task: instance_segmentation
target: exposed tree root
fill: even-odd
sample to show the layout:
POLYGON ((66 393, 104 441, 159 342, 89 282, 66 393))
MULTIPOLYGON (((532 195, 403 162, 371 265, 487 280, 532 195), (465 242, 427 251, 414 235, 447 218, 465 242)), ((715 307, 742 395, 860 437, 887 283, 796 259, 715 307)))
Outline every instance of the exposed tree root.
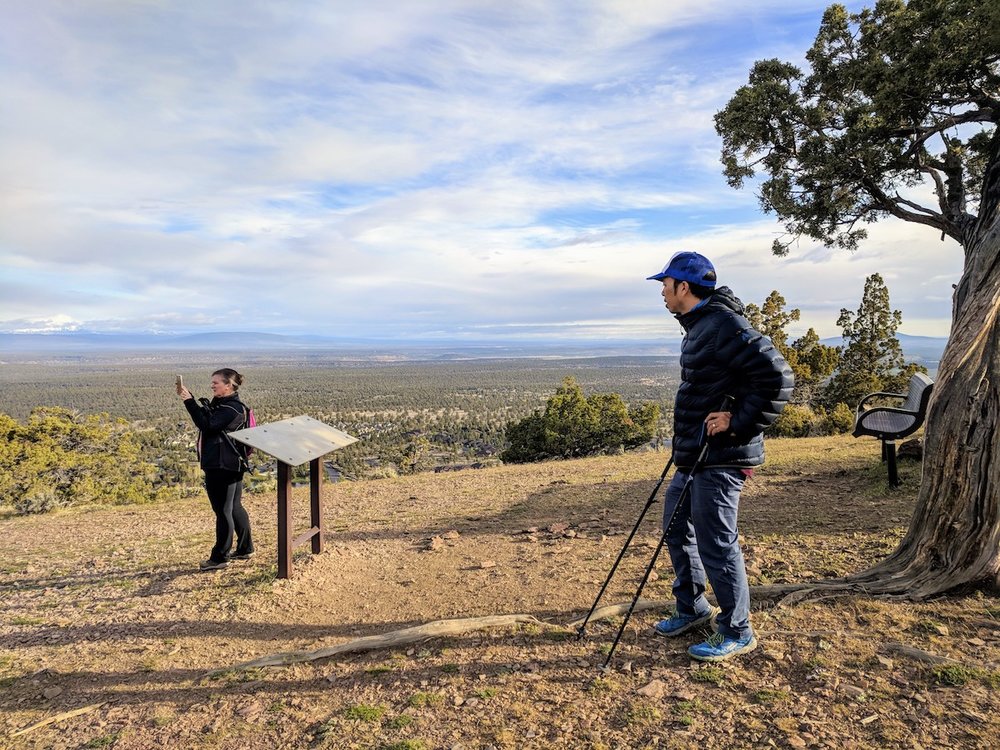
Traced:
MULTIPOLYGON (((630 602, 623 602, 598 608, 589 619, 588 624, 594 622, 626 614, 629 608, 630 602)), ((666 610, 673 606, 673 600, 650 600, 638 599, 633 612, 638 612, 656 609, 666 610)), ((567 628, 579 628, 583 623, 585 618, 581 617, 568 623, 567 628)))
POLYGON ((104 703, 96 703, 84 707, 64 712, 50 717, 23 729, 11 733, 11 737, 23 735, 57 722, 93 711, 101 707, 104 703))
MULTIPOLYGON (((485 629, 527 623, 560 630, 579 629, 585 618, 577 618, 562 626, 542 621, 529 614, 512 614, 436 621, 378 635, 364 637, 313 651, 281 652, 205 673, 206 678, 232 671, 288 665, 325 659, 345 654, 397 647, 441 637, 452 636, 485 629)), ((869 579, 863 574, 849 578, 751 587, 751 598, 758 602, 776 602, 776 607, 851 594, 898 597, 917 601, 932 594, 908 591, 906 586, 914 580, 909 575, 903 581, 891 578, 869 579)), ((590 623, 624 615, 628 612, 630 601, 600 607, 588 618, 590 623)), ((638 599, 632 612, 655 610, 671 610, 674 600, 652 600, 638 599)), ((886 648, 914 658, 918 650, 898 644, 887 644, 886 648)), ((933 663, 958 663, 939 656, 942 661, 933 663)))
POLYGON ((544 622, 531 615, 523 614, 512 614, 436 621, 378 635, 364 637, 313 651, 295 651, 272 654, 226 668, 214 669, 206 674, 205 678, 232 671, 277 666, 282 666, 324 659, 344 654, 362 652, 385 648, 391 648, 421 642, 433 638, 457 635, 490 628, 526 623, 563 630, 562 626, 544 622))
POLYGON ((901 655, 908 658, 937 666, 941 665, 948 666, 958 666, 976 670, 986 669, 992 671, 997 671, 1000 665, 990 662, 981 662, 971 665, 952 658, 933 654, 917 648, 896 642, 883 644, 883 650, 901 655))
POLYGON ((891 642, 883 645, 883 650, 893 653, 918 661, 934 665, 947 665, 962 666, 961 662, 952 658, 936 655, 908 645, 896 642, 891 642))

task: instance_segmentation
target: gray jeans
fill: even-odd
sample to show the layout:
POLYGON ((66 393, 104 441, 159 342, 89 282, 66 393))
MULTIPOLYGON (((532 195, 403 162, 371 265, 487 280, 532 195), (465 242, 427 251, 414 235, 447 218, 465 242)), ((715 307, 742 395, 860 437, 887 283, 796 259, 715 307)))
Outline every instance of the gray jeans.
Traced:
MULTIPOLYGON (((716 621, 720 633, 731 638, 745 638, 752 634, 749 618, 749 590, 742 551, 739 545, 737 523, 739 497, 746 478, 740 469, 706 468, 694 475, 692 480, 687 515, 675 520, 674 528, 666 539, 676 578, 672 588, 678 613, 684 615, 701 615, 709 612, 710 604, 705 598, 706 578, 710 582, 721 612, 716 621)), ((677 471, 666 491, 663 522, 666 526, 689 475, 677 471)))

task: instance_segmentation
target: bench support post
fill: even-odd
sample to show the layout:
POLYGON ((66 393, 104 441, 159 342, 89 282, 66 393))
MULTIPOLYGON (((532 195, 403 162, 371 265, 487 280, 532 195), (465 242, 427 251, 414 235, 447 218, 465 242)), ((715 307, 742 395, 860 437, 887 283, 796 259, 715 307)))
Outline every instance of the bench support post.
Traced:
POLYGON ((883 442, 883 460, 887 462, 889 485, 892 489, 900 486, 897 467, 896 454, 896 445, 895 440, 887 440, 883 442))

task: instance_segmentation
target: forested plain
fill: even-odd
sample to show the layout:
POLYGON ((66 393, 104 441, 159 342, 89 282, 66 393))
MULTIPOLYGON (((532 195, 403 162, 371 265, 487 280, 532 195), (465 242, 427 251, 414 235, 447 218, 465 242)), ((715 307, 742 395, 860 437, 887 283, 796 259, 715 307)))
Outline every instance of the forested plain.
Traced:
MULTIPOLYGON (((680 375, 676 356, 635 357, 451 359, 442 361, 380 360, 372 356, 349 358, 337 353, 317 351, 284 355, 269 353, 209 358, 204 352, 153 354, 149 352, 6 358, 0 366, 0 412, 22 421, 37 407, 61 407, 83 415, 103 413, 126 420, 140 437, 150 460, 160 468, 162 482, 191 486, 198 480, 193 446, 196 433, 173 387, 178 373, 197 397, 209 397, 210 372, 221 366, 234 366, 245 378, 241 393, 261 424, 306 414, 358 437, 359 442, 330 456, 339 471, 350 478, 375 477, 453 467, 482 466, 497 462, 507 424, 543 407, 565 377, 574 377, 587 392, 619 393, 628 404, 659 403, 661 416, 656 441, 668 436, 673 396, 680 375)), ((267 475, 267 458, 256 456, 262 475, 267 475)))

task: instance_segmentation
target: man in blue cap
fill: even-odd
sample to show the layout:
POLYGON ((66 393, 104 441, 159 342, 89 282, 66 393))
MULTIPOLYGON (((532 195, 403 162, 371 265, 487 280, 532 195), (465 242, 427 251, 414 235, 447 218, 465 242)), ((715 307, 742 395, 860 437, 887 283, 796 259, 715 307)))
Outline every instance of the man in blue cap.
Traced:
POLYGON ((721 661, 754 649, 758 644, 749 620, 749 591, 743 554, 739 544, 737 522, 740 493, 753 468, 764 462, 763 431, 777 418, 791 395, 793 384, 791 369, 769 339, 753 329, 743 314, 745 308, 727 287, 717 287, 716 269, 708 259, 697 252, 680 252, 658 273, 647 278, 662 282, 662 295, 668 310, 677 318, 685 332, 680 355, 681 379, 674 410, 673 462, 677 469, 666 491, 663 520, 665 531, 689 475, 691 479, 689 501, 680 508, 666 539, 676 578, 673 587, 676 608, 671 616, 655 625, 656 634, 672 638, 715 619, 715 632, 705 642, 689 647, 689 656, 702 661, 721 661), (719 607, 713 607, 705 597, 707 576, 719 607), (708 441, 708 453, 699 468, 695 466, 704 441, 708 441))

